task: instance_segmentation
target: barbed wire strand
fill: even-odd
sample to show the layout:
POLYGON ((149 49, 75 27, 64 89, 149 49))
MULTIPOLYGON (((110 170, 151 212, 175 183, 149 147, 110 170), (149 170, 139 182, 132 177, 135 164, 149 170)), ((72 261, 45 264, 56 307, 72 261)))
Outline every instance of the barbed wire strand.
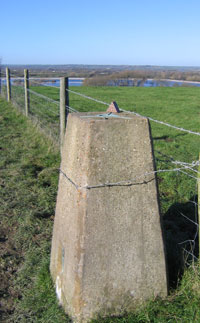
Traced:
POLYGON ((190 201, 192 200, 188 201, 188 203, 191 203, 197 206, 198 206, 198 203, 194 201, 190 201))
MULTIPOLYGON (((157 120, 147 116, 144 116, 138 113, 133 111, 129 111, 121 108, 118 108, 122 111, 130 114, 134 114, 135 115, 143 118, 147 118, 152 121, 156 123, 164 125, 177 130, 188 133, 200 136, 200 133, 189 130, 179 127, 175 126, 165 122, 157 120)), ((97 99, 95 99, 89 96, 87 96, 78 92, 67 89, 65 90, 67 91, 80 96, 84 98, 88 99, 101 104, 109 106, 109 103, 107 103, 97 99)))
MULTIPOLYGON (((30 106, 31 104, 32 101, 36 104, 45 108, 47 111, 51 112, 54 116, 59 117, 58 111, 57 113, 55 113, 57 112, 48 106, 48 108, 46 104, 36 100, 35 96, 34 99, 31 97, 29 97, 30 101, 30 106)), ((31 105, 30 108, 33 109, 33 108, 31 105)), ((35 107, 35 109, 38 109, 38 107, 35 107)))
MULTIPOLYGON (((58 102, 43 95, 39 94, 32 90, 28 89, 29 92, 34 94, 38 96, 39 97, 46 99, 58 105, 59 105, 59 102, 58 102)), ((77 113, 79 112, 75 109, 71 107, 66 105, 66 106, 69 110, 69 111, 77 113)), ((59 87, 53 86, 51 87, 57 88, 59 87)), ((40 83, 39 83, 41 85, 45 85, 40 83)), ((48 86, 50 85, 46 85, 44 86, 48 86)), ((36 81, 35 83, 37 83, 36 81)))
POLYGON ((200 161, 197 161, 193 163, 189 163, 177 161, 171 161, 172 164, 179 165, 183 166, 185 169, 188 169, 199 174, 200 174, 200 172, 198 170, 194 169, 194 167, 198 167, 200 165, 200 161))
MULTIPOLYGON (((65 174, 66 178, 72 183, 74 183, 74 185, 77 189, 77 187, 80 189, 89 189, 106 187, 119 186, 130 186, 136 184, 142 184, 140 183, 136 183, 136 179, 137 180, 143 177, 156 174, 158 173, 171 172, 175 172, 180 171, 183 169, 181 168, 173 168, 175 169, 170 169, 158 170, 146 173, 144 173, 135 177, 134 179, 130 179, 117 182, 109 183, 109 182, 92 185, 78 186, 80 185, 75 184, 73 180, 71 179, 65 174)), ((62 170, 61 170, 60 170, 63 175, 64 173, 62 170)), ((143 181, 144 185, 146 182, 147 181, 143 181)))
POLYGON ((195 240, 191 240, 189 239, 187 240, 186 240, 182 242, 178 243, 180 245, 188 242, 195 243, 195 240))
POLYGON ((198 180, 198 177, 193 176, 189 174, 188 173, 183 171, 184 170, 180 170, 180 172, 188 176, 189 177, 194 178, 192 179, 198 180))
POLYGON ((28 89, 28 92, 33 93, 31 94, 35 94, 34 95, 46 100, 59 106, 59 102, 52 99, 48 97, 38 93, 30 89, 28 89))
POLYGON ((75 109, 67 105, 65 106, 72 112, 77 113, 80 112, 75 109))
POLYGON ((38 117, 36 118, 40 117, 39 122, 40 120, 40 123, 47 125, 47 124, 49 125, 51 124, 58 125, 58 124, 57 120, 52 120, 53 117, 58 117, 58 115, 50 116, 43 112, 44 111, 38 110, 38 108, 34 106, 33 105, 31 111, 30 109, 30 114, 33 116, 38 117), (52 122, 55 121, 57 122, 52 122))
MULTIPOLYGON (((192 171, 198 174, 200 174, 200 172, 197 170, 192 168, 192 167, 181 165, 186 169, 192 171)), ((156 160, 160 162, 160 161, 166 163, 168 163, 177 164, 171 160, 161 160, 157 158, 155 158, 156 160)), ((193 167, 197 167, 200 163, 198 162, 199 163, 195 166, 193 167)), ((193 176, 195 179, 197 178, 193 176)))
POLYGON ((36 80, 31 80, 31 83, 34 83, 41 86, 49 87, 61 89, 59 88, 61 87, 54 85, 55 86, 51 85, 47 85, 40 82, 34 81, 36 80))
MULTIPOLYGON (((57 105, 58 107, 60 104, 60 103, 52 99, 38 93, 29 89, 28 90, 30 93, 35 95, 48 101, 57 105)), ((78 113, 78 111, 71 107, 66 105, 66 106, 69 110, 69 111, 73 112, 78 113)))
POLYGON ((16 76, 10 75, 10 79, 13 80, 11 79, 18 80, 24 81, 24 77, 16 76))
POLYGON ((87 96, 81 93, 68 89, 65 90, 67 91, 74 94, 78 95, 82 97, 93 101, 104 105, 109 106, 109 103, 107 103, 103 101, 93 98, 89 96, 87 96))
POLYGON ((198 160, 199 161, 194 161, 191 163, 184 162, 178 161, 177 161, 171 156, 169 156, 157 150, 154 150, 154 153, 157 153, 162 156, 168 159, 166 160, 161 160, 157 157, 154 158, 158 161, 160 161, 166 163, 168 162, 174 164, 180 165, 184 165, 189 169, 190 169, 195 172, 199 174, 200 173, 199 171, 192 168, 192 167, 196 167, 200 166, 200 161, 198 160))
POLYGON ((195 222, 186 216, 181 212, 179 212, 181 215, 189 221, 197 226, 199 226, 198 223, 195 222))
POLYGON ((24 94, 23 90, 21 93, 21 88, 18 88, 18 87, 12 90, 12 92, 11 100, 12 102, 14 98, 16 101, 17 102, 21 101, 20 102, 21 105, 23 101, 23 105, 24 103, 24 94))
MULTIPOLYGON (((183 249, 184 251, 189 254, 198 261, 198 258, 193 254, 184 248, 183 249)), ((190 265, 190 264, 189 263, 189 265, 190 265)))
POLYGON ((131 113, 140 117, 147 118, 152 121, 156 123, 161 124, 174 129, 184 132, 191 134, 197 135, 200 136, 200 133, 198 132, 193 131, 172 125, 168 123, 166 123, 162 121, 157 120, 150 117, 147 117, 135 112, 129 111, 127 111, 123 109, 120 109, 124 112, 126 112, 131 113))
POLYGON ((57 106, 53 105, 55 106, 51 106, 51 102, 42 101, 43 99, 39 97, 32 95, 32 92, 29 96, 29 100, 34 102, 38 104, 39 105, 40 105, 46 109, 46 110, 51 111, 56 114, 56 110, 58 115, 58 113, 57 106))

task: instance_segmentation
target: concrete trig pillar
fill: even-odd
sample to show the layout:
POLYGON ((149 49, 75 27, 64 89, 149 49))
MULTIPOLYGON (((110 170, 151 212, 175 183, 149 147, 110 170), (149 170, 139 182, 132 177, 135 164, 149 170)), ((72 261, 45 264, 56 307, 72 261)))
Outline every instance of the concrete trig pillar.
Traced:
POLYGON ((159 211, 157 186, 155 173, 150 131, 148 119, 124 113, 105 115, 95 113, 85 114, 69 114, 66 134, 63 149, 52 244, 51 263, 51 273, 56 286, 57 295, 66 312, 77 322, 85 322, 97 316, 120 315, 134 309, 137 304, 147 299, 158 295, 162 297, 167 295, 167 284, 165 258, 159 211))

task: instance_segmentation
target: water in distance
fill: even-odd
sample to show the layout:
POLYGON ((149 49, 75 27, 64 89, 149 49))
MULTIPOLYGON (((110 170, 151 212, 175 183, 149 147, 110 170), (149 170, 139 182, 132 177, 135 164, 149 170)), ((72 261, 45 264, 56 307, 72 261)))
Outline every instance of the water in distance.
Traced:
MULTIPOLYGON (((42 83, 47 86, 54 86, 59 87, 60 85, 60 79, 52 79, 48 80, 44 80, 42 83)), ((69 86, 82 86, 83 84, 83 79, 77 79, 79 78, 75 79, 76 78, 70 79, 69 77, 69 86)))
MULTIPOLYGON (((134 86, 139 87, 157 87, 162 86, 166 87, 183 86, 195 86, 200 87, 200 82, 190 82, 174 80, 157 80, 151 79, 139 80, 127 79, 123 79, 121 80, 114 80, 108 81, 107 86, 126 86, 130 87, 134 86)), ((69 86, 82 86, 83 84, 84 79, 74 79, 76 78, 70 79, 69 77, 69 86)), ((54 80, 44 80, 43 83, 44 85, 55 86, 59 87, 60 86, 60 82, 59 78, 54 80)))
MULTIPOLYGON (((111 80, 107 82, 106 86, 118 86, 139 87, 157 87, 161 86, 166 87, 174 87, 185 86, 200 87, 200 82, 178 81, 180 80, 170 80, 140 79, 118 79, 116 80, 111 80)), ((42 78, 44 79, 37 78, 31 79, 30 77, 30 86, 34 85, 37 86, 41 85, 45 86, 60 87, 60 79, 55 79, 57 78, 52 79, 42 78)), ((69 86, 82 86, 84 81, 84 78, 69 78, 69 86)), ((16 85, 20 85, 22 86, 24 82, 24 78, 11 78, 11 84, 16 85)), ((7 79, 3 78, 1 80, 3 85, 6 85, 6 80, 7 79)))

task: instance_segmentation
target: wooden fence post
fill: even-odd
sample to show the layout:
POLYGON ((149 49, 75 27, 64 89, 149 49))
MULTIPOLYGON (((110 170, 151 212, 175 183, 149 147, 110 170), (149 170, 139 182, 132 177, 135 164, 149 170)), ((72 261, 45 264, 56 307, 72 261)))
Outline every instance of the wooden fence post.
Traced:
MULTIPOLYGON (((200 164, 198 167, 198 229, 199 231, 198 230, 199 236, 199 256, 200 254, 200 164)), ((200 161, 200 152, 199 154, 199 163, 200 161)), ((200 260, 200 255, 199 258, 200 260)))
POLYGON ((25 115, 28 116, 29 112, 29 90, 28 92, 29 88, 29 73, 27 69, 24 69, 24 83, 25 99, 25 115))
POLYGON ((68 91, 68 77, 62 77, 60 80, 60 146, 62 151, 62 148, 64 140, 66 125, 67 121, 67 117, 69 109, 68 107, 69 105, 69 95, 67 89, 68 91))
POLYGON ((6 77, 7 91, 7 101, 10 102, 11 100, 11 89, 10 74, 10 69, 8 68, 6 68, 6 77))

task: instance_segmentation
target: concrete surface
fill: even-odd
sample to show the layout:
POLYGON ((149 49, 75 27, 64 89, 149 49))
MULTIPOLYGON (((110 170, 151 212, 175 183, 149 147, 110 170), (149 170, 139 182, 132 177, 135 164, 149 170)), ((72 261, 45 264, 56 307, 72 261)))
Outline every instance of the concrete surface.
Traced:
POLYGON ((117 114, 117 118, 111 115, 107 120, 97 115, 103 113, 69 114, 63 150, 52 245, 51 260, 51 273, 56 286, 57 295, 66 312, 77 322, 86 322, 98 316, 119 315, 132 310, 140 303, 147 299, 158 295, 164 298, 167 294, 167 280, 164 249, 160 218, 156 178, 154 173, 154 165, 149 124, 148 119, 124 113, 117 114), (106 185, 113 182, 113 186, 106 185))

